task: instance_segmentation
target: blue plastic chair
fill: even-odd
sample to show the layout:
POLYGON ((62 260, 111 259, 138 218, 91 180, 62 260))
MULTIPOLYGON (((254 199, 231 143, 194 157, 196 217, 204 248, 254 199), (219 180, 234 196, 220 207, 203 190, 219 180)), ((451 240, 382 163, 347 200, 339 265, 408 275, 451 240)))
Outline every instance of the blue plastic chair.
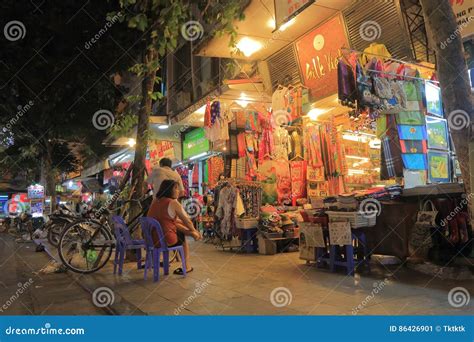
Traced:
POLYGON ((145 266, 144 279, 147 280, 147 271, 153 264, 153 278, 155 282, 159 281, 160 265, 160 261, 161 253, 163 253, 163 266, 165 275, 169 275, 169 252, 175 250, 179 252, 182 263, 183 276, 186 276, 186 269, 184 251, 184 246, 168 247, 166 241, 162 228, 158 221, 149 217, 143 217, 140 219, 141 223, 141 227, 145 241, 146 247, 146 253, 145 266), (159 247, 155 247, 155 245, 152 236, 153 229, 156 232, 159 238, 159 247))
POLYGON ((115 256, 114 263, 114 269, 113 274, 117 274, 116 273, 118 265, 119 269, 118 275, 122 275, 123 271, 123 267, 125 256, 126 250, 135 250, 137 255, 137 268, 140 269, 142 268, 141 260, 142 262, 142 255, 141 250, 146 248, 145 241, 143 240, 133 240, 131 236, 128 228, 123 218, 119 216, 113 216, 112 221, 114 225, 115 236, 117 241, 116 246, 115 256))

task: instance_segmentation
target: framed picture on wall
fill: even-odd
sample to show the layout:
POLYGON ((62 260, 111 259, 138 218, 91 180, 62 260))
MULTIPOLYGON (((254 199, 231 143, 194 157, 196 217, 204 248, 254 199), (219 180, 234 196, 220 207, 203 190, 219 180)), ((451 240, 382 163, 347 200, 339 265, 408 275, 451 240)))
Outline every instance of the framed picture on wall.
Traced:
POLYGON ((428 176, 430 183, 449 183, 451 180, 451 168, 450 157, 448 152, 444 152, 428 151, 428 176))
POLYGON ((441 91, 439 87, 430 82, 425 82, 425 86, 426 106, 428 113, 439 117, 443 117, 443 110, 441 96, 441 91))
POLYGON ((445 119, 438 118, 426 116, 426 120, 428 149, 436 149, 445 151, 449 150, 448 136, 448 132, 447 123, 445 119))

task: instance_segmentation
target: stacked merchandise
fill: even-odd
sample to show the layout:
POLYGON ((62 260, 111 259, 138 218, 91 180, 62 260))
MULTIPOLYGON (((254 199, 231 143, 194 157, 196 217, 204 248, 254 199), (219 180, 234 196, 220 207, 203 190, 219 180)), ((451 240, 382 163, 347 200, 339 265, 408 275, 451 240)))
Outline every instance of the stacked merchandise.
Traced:
POLYGON ((283 237, 290 238, 294 238, 298 237, 299 231, 296 223, 304 221, 300 213, 296 211, 292 212, 288 212, 267 204, 261 208, 260 214, 259 231, 267 238, 279 238, 283 237))
POLYGON ((355 107, 359 113, 367 112, 370 117, 376 120, 377 135, 381 140, 381 179, 385 180, 403 177, 405 188, 434 183, 447 182, 451 181, 452 160, 450 156, 448 132, 443 113, 440 90, 436 85, 436 77, 432 70, 417 64, 408 64, 393 60, 385 46, 374 43, 367 48, 358 61, 355 53, 345 54, 339 63, 339 98, 341 103, 355 107), (421 78, 422 73, 425 78, 421 78))

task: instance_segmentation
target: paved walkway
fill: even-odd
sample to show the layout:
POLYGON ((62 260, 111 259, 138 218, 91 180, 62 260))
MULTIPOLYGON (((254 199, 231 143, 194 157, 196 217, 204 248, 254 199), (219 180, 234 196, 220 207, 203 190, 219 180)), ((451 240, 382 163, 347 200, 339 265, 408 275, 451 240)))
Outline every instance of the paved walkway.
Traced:
MULTIPOLYGON (((474 295, 473 281, 456 281, 442 280, 420 274, 403 267, 397 270, 398 266, 383 270, 375 268, 370 277, 365 275, 350 277, 343 274, 333 274, 306 264, 298 258, 298 253, 288 253, 271 256, 238 254, 222 251, 211 245, 198 242, 191 244, 193 272, 185 278, 176 275, 162 276, 159 283, 153 283, 151 279, 143 281, 143 270, 136 270, 135 264, 129 263, 122 277, 112 275, 112 266, 92 276, 101 286, 107 286, 114 290, 117 300, 129 303, 128 307, 136 307, 135 311, 153 315, 308 315, 349 315, 353 314, 370 315, 400 315, 435 314, 458 315, 473 313, 473 302, 461 308, 455 308, 448 303, 448 293, 450 289, 459 286, 464 286, 474 295)), ((173 264, 173 269, 179 265, 173 264)))
POLYGON ((90 295, 72 278, 64 273, 56 274, 39 274, 40 270, 52 261, 46 253, 35 253, 36 246, 33 242, 25 243, 16 243, 12 237, 5 233, 0 233, 0 315, 90 315, 105 314, 104 310, 98 308, 92 304, 90 295))
MULTIPOLYGON (((88 287, 90 303, 92 294, 98 287, 108 287, 113 294, 114 301, 111 307, 116 314, 155 315, 344 315, 431 315, 438 314, 455 315, 472 314, 474 307, 473 300, 466 306, 457 309, 448 303, 448 292, 455 287, 464 287, 474 296, 474 285, 472 281, 457 281, 443 280, 420 274, 406 268, 397 266, 374 268, 370 275, 350 277, 341 273, 335 274, 307 265, 298 258, 298 253, 288 253, 271 256, 237 254, 216 249, 213 245, 196 242, 191 244, 193 272, 185 278, 176 275, 162 276, 160 283, 153 283, 150 277, 147 281, 143 281, 143 270, 137 270, 134 263, 126 264, 123 276, 112 275, 112 264, 93 275, 56 274, 43 276, 64 300, 62 304, 54 303, 53 307, 59 306, 59 312, 74 314, 80 313, 75 303, 70 301, 79 293, 69 294, 62 289, 67 283, 75 285, 73 278, 84 287, 88 287)), ((179 264, 173 263, 172 270, 179 264)), ((0 274, 4 274, 3 267, 0 274)))

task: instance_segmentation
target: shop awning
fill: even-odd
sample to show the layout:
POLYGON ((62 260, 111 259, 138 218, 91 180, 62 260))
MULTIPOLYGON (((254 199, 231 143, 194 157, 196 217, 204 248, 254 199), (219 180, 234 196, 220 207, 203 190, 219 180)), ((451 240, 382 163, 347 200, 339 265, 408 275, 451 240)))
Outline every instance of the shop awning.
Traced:
POLYGON ((170 119, 172 124, 185 125, 189 127, 202 127, 204 122, 204 112, 197 112, 200 108, 206 105, 208 99, 214 100, 218 100, 222 103, 230 104, 233 102, 244 101, 248 103, 271 103, 271 96, 265 92, 265 88, 262 82, 244 82, 246 83, 224 84, 200 99, 170 119))
MULTIPOLYGON (((242 56, 242 58, 253 60, 264 60, 283 48, 315 27, 321 24, 341 11, 350 5, 353 0, 318 0, 309 6, 300 13, 283 28, 279 30, 275 30, 274 22, 275 18, 275 13, 274 0, 264 0, 260 1, 251 1, 250 5, 244 10, 245 20, 236 22, 237 28, 237 43, 244 37, 252 40, 256 44, 262 46, 259 50, 247 57, 242 56)), ((232 55, 233 51, 229 48, 229 35, 223 35, 209 39, 203 39, 202 43, 198 45, 194 52, 200 56, 230 58, 236 58, 232 55)))
POLYGON ((92 167, 85 168, 81 173, 81 178, 88 177, 95 175, 100 172, 106 169, 110 168, 110 166, 108 160, 104 160, 91 166, 92 167))
POLYGON ((82 192, 86 192, 97 193, 101 190, 103 189, 103 187, 98 180, 94 178, 89 178, 91 179, 86 179, 81 181, 83 188, 82 187, 82 192))

